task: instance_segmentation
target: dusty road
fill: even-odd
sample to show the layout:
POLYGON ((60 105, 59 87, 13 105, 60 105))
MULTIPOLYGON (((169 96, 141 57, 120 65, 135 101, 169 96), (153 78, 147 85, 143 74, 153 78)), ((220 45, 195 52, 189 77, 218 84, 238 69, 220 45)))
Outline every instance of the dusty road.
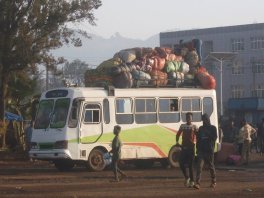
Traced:
POLYGON ((187 188, 183 186, 183 178, 179 169, 164 169, 160 167, 155 167, 151 169, 143 170, 136 169, 132 167, 127 167, 124 169, 129 177, 118 183, 111 181, 113 177, 112 171, 108 170, 101 172, 88 172, 85 168, 79 167, 70 172, 58 172, 50 163, 10 160, 0 161, 0 197, 3 198, 7 197, 12 198, 17 197, 21 197, 25 198, 32 197, 36 198, 41 197, 46 197, 50 198, 57 197, 63 198, 66 197, 76 198, 87 197, 155 197, 159 198, 162 197, 166 198, 171 197, 208 197, 212 198, 225 197, 255 197, 264 197, 264 157, 253 162, 247 167, 242 166, 238 167, 229 167, 218 165, 217 172, 217 186, 215 190, 209 188, 210 183, 208 170, 203 172, 202 186, 200 190, 196 190, 191 188, 187 188))

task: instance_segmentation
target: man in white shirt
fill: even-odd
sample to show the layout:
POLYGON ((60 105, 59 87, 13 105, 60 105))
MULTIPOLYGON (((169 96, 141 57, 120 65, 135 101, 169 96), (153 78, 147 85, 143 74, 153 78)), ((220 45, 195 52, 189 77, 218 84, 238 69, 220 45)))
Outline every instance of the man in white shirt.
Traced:
POLYGON ((239 135, 240 139, 243 139, 242 156, 242 163, 243 161, 246 166, 249 162, 249 158, 251 145, 252 140, 251 137, 256 131, 253 127, 249 125, 245 119, 243 120, 242 121, 242 126, 239 132, 239 135))

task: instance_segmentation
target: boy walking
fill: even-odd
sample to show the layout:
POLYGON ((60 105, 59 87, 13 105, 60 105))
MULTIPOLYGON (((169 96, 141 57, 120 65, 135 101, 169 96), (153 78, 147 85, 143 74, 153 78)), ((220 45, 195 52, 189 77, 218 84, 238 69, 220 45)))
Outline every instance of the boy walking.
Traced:
POLYGON ((117 124, 114 128, 113 132, 115 136, 112 142, 112 150, 109 152, 112 153, 112 166, 114 174, 115 180, 117 182, 121 181, 120 180, 118 176, 118 172, 121 176, 121 179, 127 176, 119 169, 118 164, 119 161, 121 156, 121 149, 122 143, 119 138, 119 134, 121 131, 121 127, 118 125, 117 124))
POLYGON ((180 135, 182 135, 182 143, 181 147, 182 149, 179 160, 179 164, 185 178, 184 186, 189 187, 193 187, 194 185, 193 169, 193 165, 195 153, 195 146, 197 129, 196 125, 192 125, 192 114, 193 113, 189 112, 186 115, 186 119, 187 123, 180 126, 180 128, 177 133, 176 138, 176 145, 180 145, 178 143, 180 135), (187 173, 186 166, 187 164, 189 171, 189 173, 187 173))

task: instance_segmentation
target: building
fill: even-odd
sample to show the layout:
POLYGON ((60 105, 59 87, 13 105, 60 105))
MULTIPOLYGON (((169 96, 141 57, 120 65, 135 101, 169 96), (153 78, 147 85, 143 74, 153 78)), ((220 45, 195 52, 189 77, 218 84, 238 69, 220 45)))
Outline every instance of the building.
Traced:
POLYGON ((180 40, 187 41, 196 38, 203 40, 202 51, 202 63, 216 79, 217 83, 218 108, 221 106, 219 102, 221 98, 222 98, 223 110, 223 115, 227 117, 233 117, 240 118, 245 117, 250 122, 255 124, 260 121, 262 117, 264 117, 264 61, 264 23, 254 23, 256 24, 251 24, 232 26, 189 30, 170 32, 164 32, 160 33, 160 46, 174 48, 175 44, 179 44, 180 40), (222 96, 220 98, 221 83, 219 83, 221 75, 220 68, 220 62, 207 58, 211 52, 233 52, 237 53, 236 57, 231 60, 222 62, 222 96))

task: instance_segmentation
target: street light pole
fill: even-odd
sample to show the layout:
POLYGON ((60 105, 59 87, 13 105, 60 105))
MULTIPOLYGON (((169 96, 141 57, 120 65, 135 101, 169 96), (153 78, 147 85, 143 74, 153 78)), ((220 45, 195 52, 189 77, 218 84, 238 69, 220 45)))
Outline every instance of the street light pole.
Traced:
POLYGON ((216 68, 220 71, 220 115, 222 118, 223 114, 223 63, 224 61, 228 61, 233 60, 233 59, 237 54, 238 53, 228 52, 211 52, 205 59, 205 60, 211 58, 211 59, 220 63, 220 68, 216 68))
POLYGON ((223 60, 222 59, 218 60, 220 61, 220 114, 222 118, 223 114, 223 84, 222 80, 223 72, 222 68, 223 60))
POLYGON ((220 114, 221 118, 223 115, 223 79, 222 81, 223 73, 223 68, 222 70, 223 64, 223 60, 224 62, 223 58, 219 58, 221 59, 214 57, 216 56, 213 56, 211 57, 220 63, 220 68, 218 69, 220 72, 220 114))

